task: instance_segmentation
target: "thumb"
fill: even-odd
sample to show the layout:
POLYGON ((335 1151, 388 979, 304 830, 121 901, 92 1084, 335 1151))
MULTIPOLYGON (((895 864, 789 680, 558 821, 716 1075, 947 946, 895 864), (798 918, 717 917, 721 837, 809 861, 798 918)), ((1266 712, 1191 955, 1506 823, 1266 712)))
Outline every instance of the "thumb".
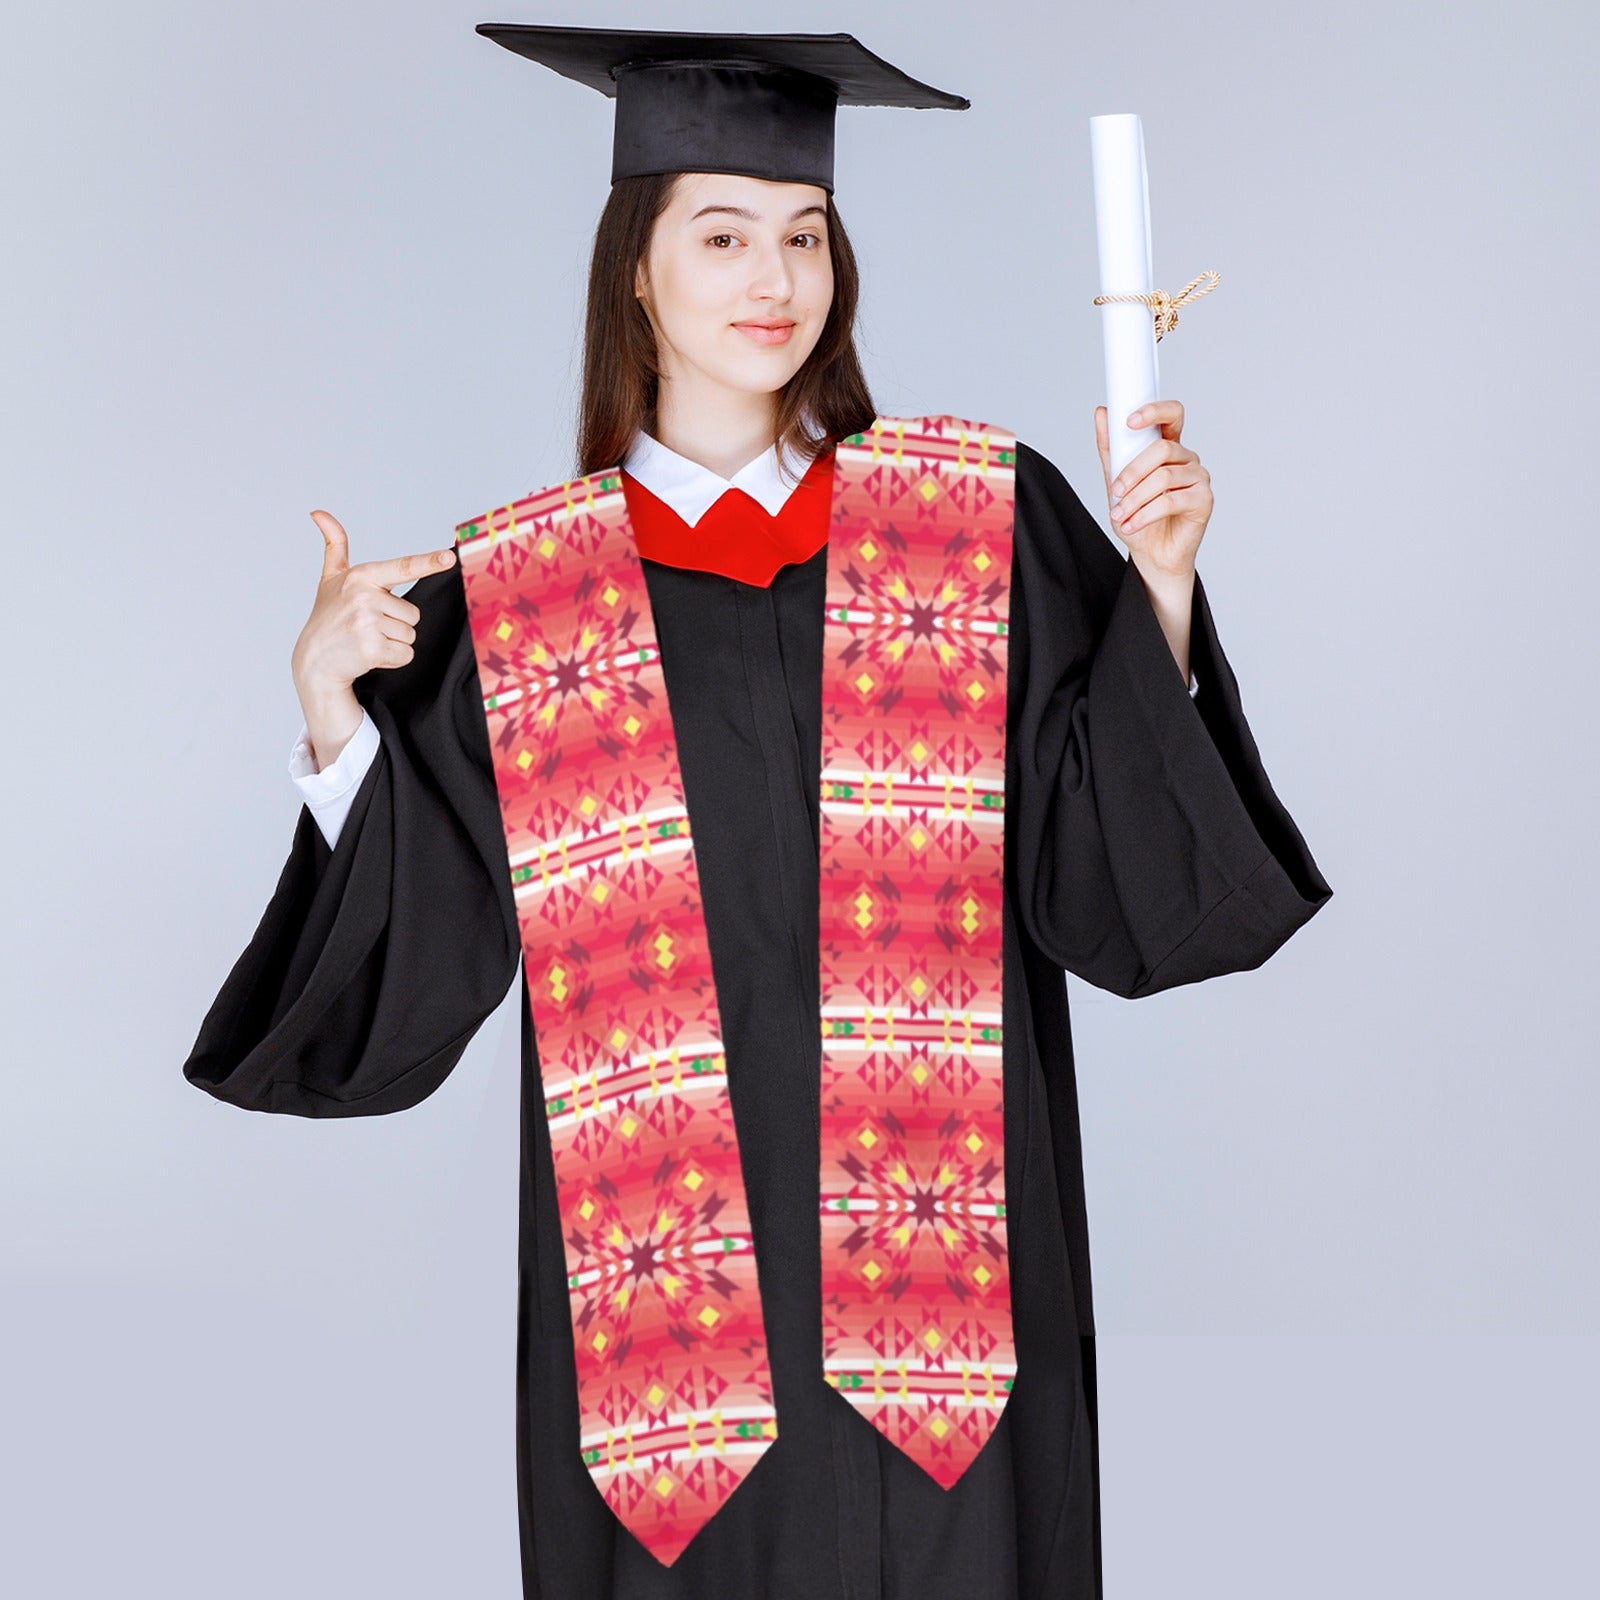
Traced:
POLYGON ((1097 446, 1101 461, 1106 493, 1109 501, 1111 481, 1108 424, 1108 408, 1100 405, 1095 411, 1095 421, 1097 446))
POLYGON ((341 525, 330 513, 319 510, 310 513, 312 519, 324 537, 325 545, 321 577, 325 580, 330 577, 340 575, 349 567, 347 535, 341 525))

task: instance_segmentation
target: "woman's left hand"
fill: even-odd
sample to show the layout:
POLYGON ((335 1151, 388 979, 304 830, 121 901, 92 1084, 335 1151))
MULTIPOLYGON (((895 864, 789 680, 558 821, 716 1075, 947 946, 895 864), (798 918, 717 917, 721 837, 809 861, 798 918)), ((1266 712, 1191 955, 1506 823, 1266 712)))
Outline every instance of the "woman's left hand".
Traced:
POLYGON ((1170 577, 1186 577, 1194 571, 1198 548, 1213 509, 1210 475, 1195 452, 1180 443, 1185 408, 1177 400, 1156 400, 1130 414, 1129 426, 1160 425, 1161 438, 1144 448, 1111 480, 1106 406, 1095 408, 1097 442, 1106 481, 1112 527, 1142 565, 1170 577))

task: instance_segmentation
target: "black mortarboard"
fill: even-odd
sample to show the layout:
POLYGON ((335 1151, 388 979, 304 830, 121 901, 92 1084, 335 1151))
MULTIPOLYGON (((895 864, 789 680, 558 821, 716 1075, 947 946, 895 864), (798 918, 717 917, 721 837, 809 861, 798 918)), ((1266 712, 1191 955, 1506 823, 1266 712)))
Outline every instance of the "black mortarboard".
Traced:
POLYGON ((617 99, 611 179, 667 171, 718 171, 780 181, 813 183, 833 192, 835 107, 841 105, 966 109, 970 101, 919 82, 868 50, 849 34, 743 34, 481 23, 475 31, 513 51, 617 99))

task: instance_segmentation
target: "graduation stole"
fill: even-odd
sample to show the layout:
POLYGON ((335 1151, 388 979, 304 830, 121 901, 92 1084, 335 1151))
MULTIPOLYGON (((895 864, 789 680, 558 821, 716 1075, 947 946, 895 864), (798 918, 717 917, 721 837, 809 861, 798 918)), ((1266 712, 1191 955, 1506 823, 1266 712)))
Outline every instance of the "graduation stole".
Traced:
MULTIPOLYGON (((653 619, 618 467, 537 491, 456 527, 456 542, 479 671, 538 1050, 564 1237, 585 1467, 616 1516, 668 1567, 778 1437, 766 1336, 692 834, 653 619)), ((1015 1378, 1004 1196, 1002 1061, 1002 934, 1007 650, 1017 441, 1008 431, 948 416, 884 418, 836 446, 824 627, 820 793, 820 1190, 824 1379, 946 1489, 956 1482, 995 1428, 1015 1378)))

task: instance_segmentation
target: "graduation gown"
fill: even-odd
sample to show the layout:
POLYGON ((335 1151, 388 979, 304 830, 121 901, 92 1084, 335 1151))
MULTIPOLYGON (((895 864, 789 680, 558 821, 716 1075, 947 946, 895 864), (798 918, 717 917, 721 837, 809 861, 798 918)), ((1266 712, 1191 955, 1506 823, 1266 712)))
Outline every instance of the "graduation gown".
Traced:
MULTIPOLYGON (((827 549, 780 569, 768 587, 643 558, 691 819, 768 1334, 780 1435, 738 1490, 668 1569, 615 1518, 583 1466, 564 1253, 537 1049, 523 976, 516 1445, 525 1600, 695 1600, 714 1595, 796 1600, 1092 1600, 1102 1595, 1093 1307, 1075 1072, 1064 971, 1127 999, 1263 964, 1332 894, 1264 768, 1197 574, 1191 653, 1200 688, 1191 699, 1138 574, 1048 459, 1018 442, 1008 669, 1003 1034, 1005 1181, 1017 1381, 995 1432, 959 1481, 947 1491, 854 1411, 822 1375, 819 1213, 818 874, 821 664, 827 549)), ((422 610, 411 663, 358 678, 353 688, 382 735, 332 850, 306 807, 262 921, 205 1017, 184 1075, 220 1100, 246 1109, 316 1117, 391 1114, 436 1090, 519 974, 522 954, 459 562, 407 592, 422 610)))

